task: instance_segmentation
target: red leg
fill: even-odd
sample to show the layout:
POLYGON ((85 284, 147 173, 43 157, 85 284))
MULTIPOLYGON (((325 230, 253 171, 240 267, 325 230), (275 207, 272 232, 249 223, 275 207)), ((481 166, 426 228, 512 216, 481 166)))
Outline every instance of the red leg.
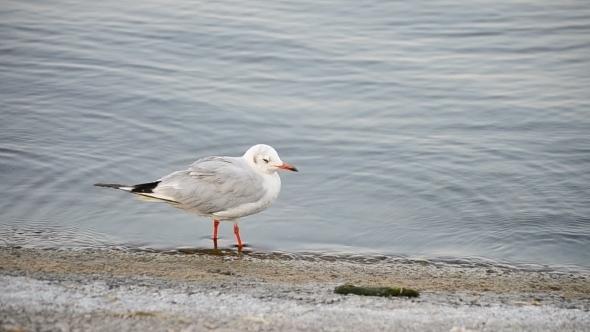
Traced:
POLYGON ((235 222, 234 225, 234 233, 236 237, 238 245, 238 250, 241 250, 242 248, 242 243, 239 232, 239 228, 237 222, 235 222))
POLYGON ((218 220, 214 220, 214 225, 213 240, 217 240, 218 238, 218 227, 220 222, 218 220))

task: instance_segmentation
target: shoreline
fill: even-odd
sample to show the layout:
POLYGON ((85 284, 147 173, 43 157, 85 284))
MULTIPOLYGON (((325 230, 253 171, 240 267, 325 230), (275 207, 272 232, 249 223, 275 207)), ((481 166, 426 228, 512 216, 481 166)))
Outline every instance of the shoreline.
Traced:
POLYGON ((419 331, 423 330, 448 331, 453 328, 477 331, 496 330, 519 324, 533 330, 568 331, 587 330, 590 325, 590 275, 519 271, 501 268, 444 266, 417 263, 361 263, 346 261, 317 261, 256 257, 235 253, 219 255, 128 252, 105 250, 46 250, 0 247, 0 319, 3 330, 24 331, 41 329, 58 330, 56 323, 67 324, 67 330, 78 328, 83 330, 126 329, 142 326, 150 330, 226 330, 343 330, 352 328, 369 331, 377 329, 419 331), (333 294, 334 287, 346 283, 365 286, 381 286, 411 288, 420 292, 419 298, 383 298, 333 294), (362 317, 372 318, 371 322, 362 321, 362 317), (398 325, 388 325, 393 319, 398 325), (54 300, 45 301, 43 295, 54 300))
POLYGON ((318 282, 362 283, 368 286, 393 285, 430 291, 514 292, 549 293, 567 298, 590 299, 590 274, 580 273, 576 274, 572 273, 567 274, 547 272, 525 271, 496 267, 467 267, 448 265, 443 266, 421 262, 385 263, 376 262, 368 263, 335 260, 327 261, 317 261, 293 258, 285 259, 278 256, 259 257, 230 252, 215 255, 209 254, 200 254, 133 252, 114 250, 62 250, 14 248, 0 247, 0 271, 21 271, 25 273, 69 273, 84 274, 103 273, 113 275, 144 275, 189 281, 202 280, 220 280, 234 278, 241 276, 258 278, 262 281, 276 281, 296 283, 318 282))

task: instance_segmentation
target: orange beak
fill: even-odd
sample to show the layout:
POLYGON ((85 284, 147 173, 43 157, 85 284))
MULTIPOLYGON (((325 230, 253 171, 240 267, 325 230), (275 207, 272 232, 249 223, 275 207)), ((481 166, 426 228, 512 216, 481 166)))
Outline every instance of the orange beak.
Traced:
POLYGON ((298 172, 297 168, 289 164, 285 163, 282 164, 282 165, 278 167, 278 168, 291 171, 298 172))

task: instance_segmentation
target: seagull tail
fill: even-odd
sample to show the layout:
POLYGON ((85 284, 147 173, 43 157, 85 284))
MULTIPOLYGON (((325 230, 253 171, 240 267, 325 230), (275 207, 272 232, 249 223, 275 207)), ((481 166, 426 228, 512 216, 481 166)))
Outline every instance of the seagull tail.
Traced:
POLYGON ((103 183, 95 183, 94 186, 109 188, 118 189, 134 193, 153 193, 153 189, 162 181, 156 181, 154 182, 146 183, 134 185, 111 184, 103 183))

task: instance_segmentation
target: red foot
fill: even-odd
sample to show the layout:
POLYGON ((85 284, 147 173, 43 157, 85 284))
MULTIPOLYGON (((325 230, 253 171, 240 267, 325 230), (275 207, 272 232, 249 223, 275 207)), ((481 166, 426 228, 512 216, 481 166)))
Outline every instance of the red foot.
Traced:
POLYGON ((220 223, 218 220, 214 220, 214 225, 213 240, 215 240, 215 243, 218 238, 218 227, 220 223))
POLYGON ((238 250, 241 250, 243 246, 242 243, 239 232, 239 228, 237 224, 238 223, 234 223, 234 233, 236 237, 238 245, 238 250))

